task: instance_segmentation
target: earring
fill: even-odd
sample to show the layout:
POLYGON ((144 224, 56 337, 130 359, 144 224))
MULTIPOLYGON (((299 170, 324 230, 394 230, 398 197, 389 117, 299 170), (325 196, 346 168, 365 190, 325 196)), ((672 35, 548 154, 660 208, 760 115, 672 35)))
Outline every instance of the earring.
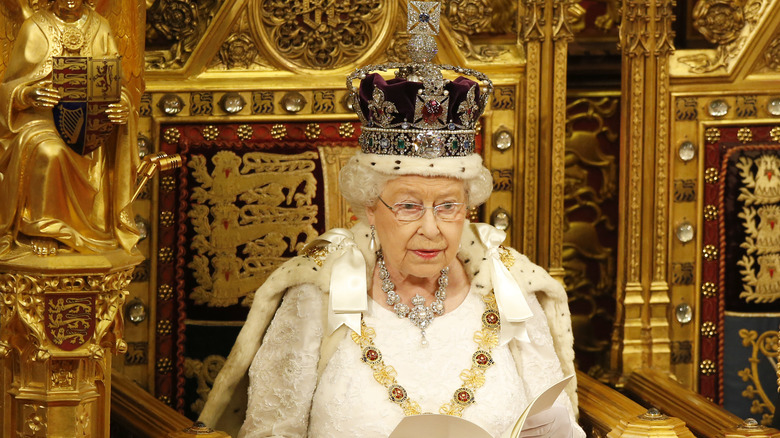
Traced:
POLYGON ((369 249, 372 253, 376 253, 379 249, 379 243, 377 237, 376 239, 375 231, 375 227, 376 226, 372 225, 370 227, 371 231, 371 235, 369 245, 369 249))

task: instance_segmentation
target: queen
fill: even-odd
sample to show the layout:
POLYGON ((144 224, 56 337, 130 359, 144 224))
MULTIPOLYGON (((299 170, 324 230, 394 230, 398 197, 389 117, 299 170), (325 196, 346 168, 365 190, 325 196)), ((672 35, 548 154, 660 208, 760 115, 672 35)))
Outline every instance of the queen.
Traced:
POLYGON ((82 0, 50 0, 23 23, 16 39, 8 67, 0 88, 0 259, 9 260, 31 252, 41 256, 53 255, 60 251, 92 253, 121 248, 131 253, 138 239, 130 203, 135 183, 138 155, 131 134, 135 129, 133 117, 129 117, 130 100, 126 90, 122 87, 119 102, 108 104, 104 112, 110 124, 118 126, 102 147, 82 154, 67 144, 55 125, 52 109, 60 102, 62 95, 52 83, 53 62, 58 57, 117 58, 119 54, 108 22, 82 0))
POLYGON ((409 2, 410 53, 415 63, 366 66, 349 75, 347 82, 361 126, 360 149, 340 171, 340 191, 360 221, 350 229, 330 229, 272 274, 256 293, 249 315, 201 413, 200 421, 241 438, 280 437, 390 437, 406 418, 433 412, 458 417, 480 426, 488 435, 497 437, 516 430, 521 437, 573 438, 586 435, 575 421, 576 400, 574 383, 548 408, 517 428, 515 421, 539 393, 574 370, 571 327, 566 292, 550 275, 513 249, 501 246, 506 234, 490 225, 469 222, 466 211, 483 203, 492 191, 492 179, 475 147, 476 124, 492 92, 492 83, 484 74, 469 69, 430 64, 436 48, 432 35, 438 30, 439 2, 409 2), (387 80, 378 72, 395 70, 395 78, 387 80), (445 74, 461 76, 449 81, 445 74))

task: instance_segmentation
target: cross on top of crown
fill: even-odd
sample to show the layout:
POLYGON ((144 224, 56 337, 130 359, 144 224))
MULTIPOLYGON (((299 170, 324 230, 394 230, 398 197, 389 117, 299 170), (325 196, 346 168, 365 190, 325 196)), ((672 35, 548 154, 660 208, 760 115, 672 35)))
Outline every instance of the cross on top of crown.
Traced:
POLYGON ((407 31, 412 34, 418 34, 437 35, 439 31, 441 8, 440 1, 409 1, 408 14, 407 31))

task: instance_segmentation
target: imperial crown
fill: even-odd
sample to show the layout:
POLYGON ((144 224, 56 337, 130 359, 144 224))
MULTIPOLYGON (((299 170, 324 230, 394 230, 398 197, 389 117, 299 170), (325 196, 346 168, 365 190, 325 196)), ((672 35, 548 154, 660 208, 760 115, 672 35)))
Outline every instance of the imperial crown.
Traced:
POLYGON ((468 156, 475 151, 475 126, 486 105, 493 88, 492 82, 481 72, 465 68, 429 63, 437 53, 437 46, 433 36, 438 33, 441 8, 439 1, 409 1, 407 29, 411 36, 407 47, 412 63, 392 63, 364 66, 347 77, 347 87, 350 91, 354 108, 362 124, 362 131, 359 141, 362 152, 371 154, 413 156, 427 158, 468 156), (446 72, 470 76, 478 81, 459 76, 452 81, 443 77, 446 72), (377 72, 395 70, 395 78, 386 80, 377 72), (354 88, 355 79, 360 79, 359 89, 354 88))

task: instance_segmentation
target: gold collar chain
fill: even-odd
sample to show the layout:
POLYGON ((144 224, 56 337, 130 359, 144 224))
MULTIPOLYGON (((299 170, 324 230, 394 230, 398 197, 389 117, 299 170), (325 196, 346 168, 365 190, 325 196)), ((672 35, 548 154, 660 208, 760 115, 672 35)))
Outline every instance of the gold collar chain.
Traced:
MULTIPOLYGON (((471 367, 462 371, 460 375, 462 386, 455 390, 452 399, 442 405, 439 411, 442 414, 461 417, 465 408, 475 403, 475 391, 484 385, 485 381, 484 373, 494 362, 490 352, 499 343, 500 319, 493 291, 482 297, 486 309, 482 316, 482 328, 474 333, 474 340, 477 345, 477 350, 472 356, 472 363, 471 367)), ((405 416, 422 414, 421 405, 409 398, 405 388, 399 384, 396 379, 397 373, 393 367, 384 363, 381 352, 374 344, 376 333, 374 329, 368 326, 361 319, 361 335, 352 331, 352 339, 362 350, 362 360, 371 367, 375 380, 387 388, 389 399, 400 406, 405 416)))

